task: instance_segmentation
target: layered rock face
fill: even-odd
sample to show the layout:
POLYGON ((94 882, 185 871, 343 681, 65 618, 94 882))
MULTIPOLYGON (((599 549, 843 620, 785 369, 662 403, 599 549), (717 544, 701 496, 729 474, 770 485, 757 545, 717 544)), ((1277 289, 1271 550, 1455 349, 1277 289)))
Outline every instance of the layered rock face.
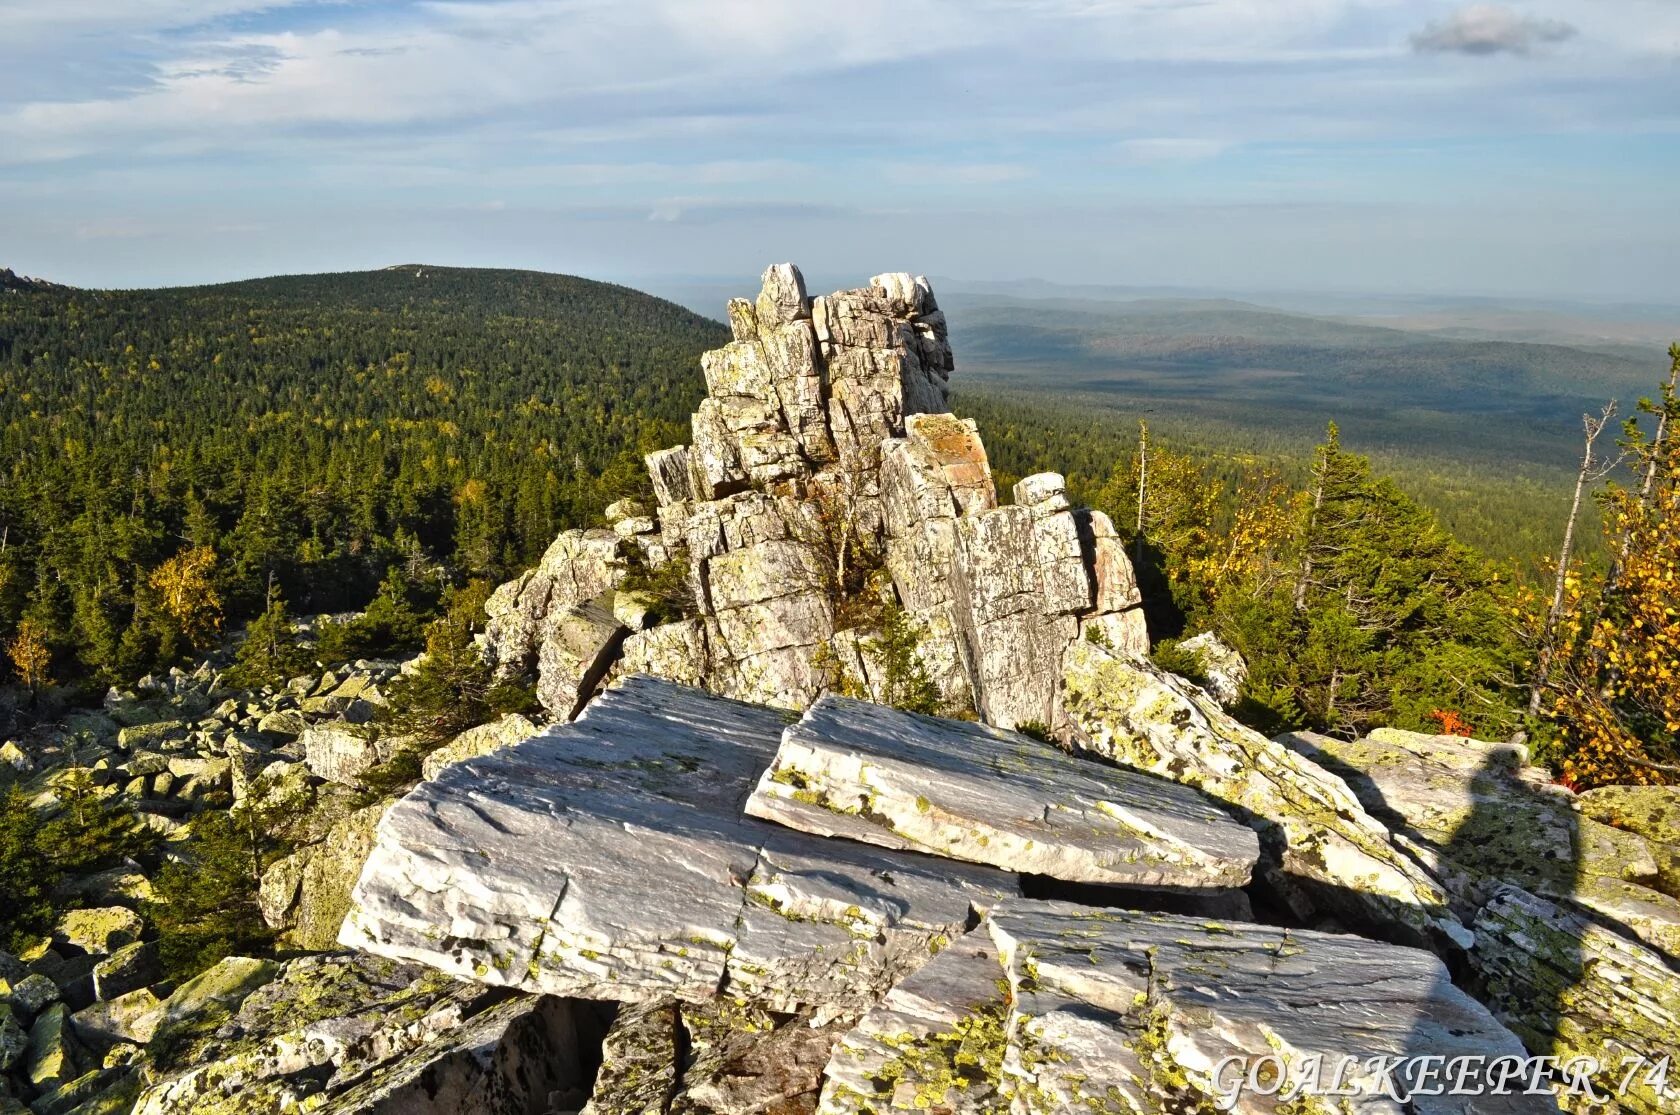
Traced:
MULTIPOLYGON (((1205 1110, 1240 1081, 1250 1061, 1281 1056, 1291 1072, 1311 1072, 1311 1059, 1352 1059, 1357 1111, 1458 1111, 1446 1100, 1390 1101, 1408 1086, 1367 1065, 1373 1058, 1517 1057, 1521 1042, 1453 984, 1432 954, 1350 936, 1148 911, 1171 894, 1240 893, 1262 852, 1254 833, 1197 790, 996 729, 826 696, 799 718, 648 677, 631 677, 592 702, 578 719, 496 752, 451 765, 387 811, 340 936, 343 945, 400 961, 419 961, 453 979, 552 997, 620 1003, 585 1110, 591 1113, 1032 1112, 1205 1110), (1084 888, 1091 906, 1023 897, 1026 877, 1084 888)), ((1478 1111, 1546 1111, 1546 1096, 1488 1095, 1478 1111)), ((1237 1110, 1272 1111, 1273 1094, 1250 1087, 1237 1110)))
POLYGON ((653 672, 737 698, 796 708, 837 687, 876 697, 895 683, 869 616, 886 596, 909 615, 917 658, 948 711, 972 710, 999 727, 1061 723, 1058 678, 1065 651, 1083 637, 1129 652, 1149 646, 1132 568, 1110 522, 1100 513, 1070 507, 1060 476, 1042 473, 1017 484, 1012 505, 1000 506, 976 425, 945 413, 952 357, 943 316, 925 279, 901 274, 879 276, 866 288, 810 299, 796 267, 770 267, 757 300, 729 303, 734 341, 702 359, 708 394, 692 418, 693 442, 649 455, 647 462, 657 507, 614 504, 608 529, 566 532, 534 571, 500 588, 488 604, 487 653, 507 671, 533 671, 545 706, 556 716, 571 717, 606 673, 653 672), (646 602, 624 588, 636 570, 686 572, 688 614, 672 622, 649 624, 646 602))

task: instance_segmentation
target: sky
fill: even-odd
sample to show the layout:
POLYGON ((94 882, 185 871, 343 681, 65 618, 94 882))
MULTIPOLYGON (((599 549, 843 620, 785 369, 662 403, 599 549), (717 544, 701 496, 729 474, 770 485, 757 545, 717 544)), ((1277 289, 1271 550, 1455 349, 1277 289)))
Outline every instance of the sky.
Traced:
POLYGON ((1500 4, 1381 0, 135 0, 0 0, 0 267, 82 286, 151 286, 414 263, 537 268, 621 280, 750 275, 783 258, 825 275, 904 270, 972 279, 1224 288, 1500 295, 1680 304, 1680 0, 1514 0, 1500 4))

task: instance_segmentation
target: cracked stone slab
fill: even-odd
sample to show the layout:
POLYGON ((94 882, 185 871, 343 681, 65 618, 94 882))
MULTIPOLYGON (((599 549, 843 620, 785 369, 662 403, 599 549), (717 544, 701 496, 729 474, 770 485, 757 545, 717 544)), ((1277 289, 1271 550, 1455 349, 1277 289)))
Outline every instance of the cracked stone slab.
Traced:
POLYGON ((930 936, 959 934, 1002 896, 1018 893, 1014 878, 992 870, 820 839, 741 814, 755 779, 773 757, 787 714, 637 675, 593 702, 579 719, 494 754, 452 765, 387 811, 339 938, 347 947, 424 963, 458 977, 540 993, 630 1001, 706 999, 722 990, 762 996, 782 1009, 819 1004, 839 1012, 848 998, 875 996, 926 958, 930 936))
MULTIPOLYGON (((1321 1057, 1324 1089, 1345 1056, 1356 1062, 1341 1078, 1355 1096, 1312 1100, 1290 1110, 1459 1115, 1465 1096, 1405 1096, 1404 1079, 1388 1095, 1369 1057, 1522 1057, 1523 1045, 1482 1007, 1452 985, 1444 966, 1430 953, 1349 936, 1056 903, 1012 900, 999 905, 984 923, 898 986, 844 1039, 829 1062, 819 1113, 833 1115, 934 1108, 960 1115, 982 1113, 1207 1111, 1231 1082, 1231 1068, 1218 1072, 1225 1058, 1280 1057, 1298 1083, 1307 1058, 1321 1057)), ((1555 1112, 1549 1094, 1476 1097, 1477 1112, 1555 1112)), ((1235 1111, 1271 1115, 1278 1098, 1249 1091, 1237 1097, 1235 1111)))
POLYGON ((784 734, 774 764, 765 771, 747 805, 748 813, 823 836, 840 836, 896 849, 916 851, 1074 882, 1153 887, 1239 888, 1247 883, 1260 852, 1255 832, 1194 789, 1153 776, 1077 757, 1039 740, 973 723, 922 716, 850 699, 826 695, 784 734))

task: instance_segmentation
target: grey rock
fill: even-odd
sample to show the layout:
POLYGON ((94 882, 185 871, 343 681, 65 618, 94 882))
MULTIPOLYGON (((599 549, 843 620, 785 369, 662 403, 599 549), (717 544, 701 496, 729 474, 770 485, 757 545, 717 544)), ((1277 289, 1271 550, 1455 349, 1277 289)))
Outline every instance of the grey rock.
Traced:
POLYGON ((388 759, 400 749, 400 741, 342 722, 311 724, 300 737, 309 771, 317 777, 351 787, 359 786, 362 775, 388 759))
POLYGON ((283 931, 282 943, 299 950, 328 951, 335 948, 338 932, 350 905, 351 891, 372 848, 375 830, 387 804, 380 803, 355 811, 334 824, 319 843, 310 844, 270 865, 262 875, 257 904, 270 928, 283 931))
POLYGON ((775 752, 783 715, 648 678, 632 677, 591 704, 580 719, 495 754, 450 766, 391 808, 382 822, 339 940, 348 947, 428 964, 458 977, 543 993, 638 1002, 670 997, 700 1001, 721 991, 786 1009, 818 1004, 834 1009, 878 993, 925 956, 929 939, 959 931, 975 912, 1016 889, 1013 878, 980 868, 822 840, 740 815, 753 783, 775 752))
POLYGON ((137 941, 121 947, 99 961, 93 968, 94 996, 100 1000, 114 999, 162 980, 163 972, 156 942, 137 941))
POLYGON ((1388 829, 1369 814, 1340 777, 1231 719, 1209 694, 1138 657, 1118 656, 1092 643, 1080 641, 1069 650, 1063 682, 1065 706, 1075 728, 1074 743, 1080 749, 1190 785, 1244 812, 1277 850, 1260 871, 1274 890, 1302 916, 1328 913, 1383 934, 1422 944, 1443 936, 1464 948, 1472 937, 1452 910, 1447 892, 1425 869, 1392 842, 1388 829))
POLYGON ((92 1043, 116 1041, 144 1044, 150 1041, 163 1015, 161 1002, 149 988, 139 988, 84 1008, 73 1015, 74 1030, 82 1040, 92 1043))
POLYGON ((29 1044, 28 1033, 20 1023, 11 1005, 6 1003, 0 1003, 0 1074, 8 1072, 23 1059, 29 1044))
POLYGON ((82 1070, 80 1066, 85 1053, 71 1032, 68 1009, 64 1003, 54 1003, 39 1014, 31 1025, 24 1077, 39 1091, 50 1091, 78 1076, 82 1070))
POLYGON ((20 1021, 32 1020, 50 1004, 59 1000, 60 994, 57 984, 48 976, 37 971, 13 982, 6 1000, 21 1017, 20 1021))
POLYGON ((1199 661, 1207 690, 1228 709, 1234 706, 1240 698, 1242 687, 1248 678, 1248 666, 1239 653, 1210 632, 1205 632, 1179 642, 1178 648, 1195 656, 1199 661))
POLYGON ((784 734, 775 758, 747 803, 747 813, 825 836, 838 836, 1069 881, 1137 886, 1242 887, 1260 854, 1256 834, 1196 791, 1166 780, 1081 759, 1043 742, 981 725, 914 715, 882 706, 830 696, 822 698, 784 734))
POLYGON ((565 1111, 583 1103, 579 1075, 581 1053, 598 1043, 601 1028, 588 1009, 564 1001, 505 996, 385 960, 340 955, 306 957, 288 961, 266 985, 246 995, 222 1026, 204 1032, 168 1053, 151 1071, 150 1082, 134 1108, 143 1115, 195 1115, 208 1111, 237 1115, 261 1115, 280 1110, 317 1110, 342 1115, 455 1115, 460 1112, 519 1115, 548 1111, 551 1097, 565 1111))
POLYGON ((568 719, 574 717, 604 678, 629 631, 611 611, 596 602, 566 607, 550 614, 544 623, 537 660, 537 695, 543 705, 559 718, 568 719))
POLYGON ((539 726, 526 717, 516 713, 509 713, 495 721, 469 729, 424 758, 422 766, 423 778, 432 779, 446 766, 467 759, 489 754, 522 741, 539 731, 539 726))
MULTIPOLYGON (((936 1105, 954 1113, 983 1112, 1208 1110, 1232 1081, 1227 1057, 1251 1066, 1263 1057, 1279 1057, 1295 1083, 1313 1056, 1333 1070, 1345 1056, 1357 1062, 1344 1079, 1362 1094, 1345 1101, 1359 1112, 1460 1112, 1463 1097, 1413 1097, 1411 1106, 1385 1096, 1362 1064, 1371 1057, 1521 1056, 1523 1046, 1488 1011, 1451 984, 1444 966, 1430 954, 1353 937, 1157 914, 1012 900, 889 994, 844 1041, 829 1064, 820 1112, 835 1114, 936 1105)), ((1476 1110, 1519 1112, 1556 1110, 1550 1096, 1482 1096, 1476 1110)), ((1235 1111, 1269 1114, 1276 1099, 1251 1090, 1236 1097, 1235 1111)))

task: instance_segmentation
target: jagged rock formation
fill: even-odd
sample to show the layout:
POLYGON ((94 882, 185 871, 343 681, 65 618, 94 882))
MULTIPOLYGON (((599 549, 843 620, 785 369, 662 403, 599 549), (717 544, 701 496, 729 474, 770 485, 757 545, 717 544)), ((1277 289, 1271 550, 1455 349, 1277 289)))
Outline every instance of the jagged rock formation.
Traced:
POLYGON ((942 314, 926 281, 903 274, 878 276, 870 287, 810 299, 796 267, 770 267, 757 301, 734 300, 728 309, 735 340, 702 360, 709 394, 692 417, 693 442, 649 455, 647 462, 657 507, 617 504, 608 511, 609 529, 569 531, 559 537, 534 571, 499 588, 488 605, 487 653, 506 671, 534 672, 545 708, 558 717, 572 716, 609 670, 654 673, 739 698, 799 709, 829 688, 877 696, 894 683, 872 649, 878 634, 869 618, 885 592, 910 615, 919 640, 915 653, 948 710, 972 709, 998 727, 1060 723, 1058 677, 1064 652, 1083 637, 1129 652, 1148 649, 1139 596, 1129 560, 1105 515, 1069 506, 1061 477, 1044 473, 1017 484, 1012 505, 1000 507, 975 424, 944 412, 953 362, 942 314), (650 625, 645 601, 624 589, 634 569, 685 571, 691 615, 650 625))
MULTIPOLYGON (((1210 1102, 1220 1091, 1213 1069, 1224 1056, 1510 1056, 1522 1047, 1484 1008, 1454 987, 1431 954, 1354 937, 1136 910, 1175 888, 1196 894, 1245 882, 1260 844, 1208 798, 1168 780, 1075 757, 1020 735, 828 697, 799 718, 635 676, 593 701, 579 718, 507 749, 452 765, 389 810, 355 894, 343 944, 495 987, 631 1004, 609 1032, 590 1112, 809 1111, 818 1098, 815 1065, 825 1063, 819 1110, 845 1113, 935 1107, 955 1111, 1137 1111, 1210 1102), (1132 881, 1155 888, 1102 891, 1108 909, 1023 898, 1012 876, 963 861, 980 859, 1070 883, 1132 881), (712 1054, 683 1053, 698 1034, 710 1034, 712 1054), (745 815, 750 810, 812 830, 806 833, 745 815)), ((1343 787, 1337 803, 1374 849, 1384 832, 1343 787)), ((1504 1097, 1487 1110, 1540 1111, 1536 1097, 1504 1097)), ((1400 1111, 1378 1097, 1361 1109, 1400 1111)))

